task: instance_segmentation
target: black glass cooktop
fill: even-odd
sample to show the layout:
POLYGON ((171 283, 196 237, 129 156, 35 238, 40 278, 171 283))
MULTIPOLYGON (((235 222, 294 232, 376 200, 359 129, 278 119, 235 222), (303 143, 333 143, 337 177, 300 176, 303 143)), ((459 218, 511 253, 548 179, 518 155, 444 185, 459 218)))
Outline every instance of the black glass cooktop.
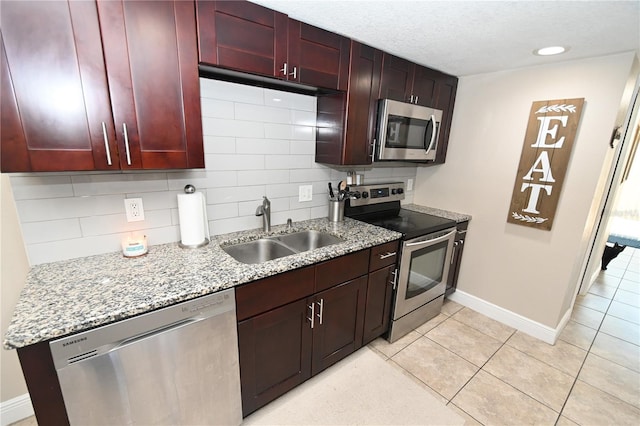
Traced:
POLYGON ((353 217, 356 219, 378 226, 404 234, 404 239, 410 239, 457 226, 454 220, 432 215, 403 209, 398 209, 391 215, 381 215, 353 217))

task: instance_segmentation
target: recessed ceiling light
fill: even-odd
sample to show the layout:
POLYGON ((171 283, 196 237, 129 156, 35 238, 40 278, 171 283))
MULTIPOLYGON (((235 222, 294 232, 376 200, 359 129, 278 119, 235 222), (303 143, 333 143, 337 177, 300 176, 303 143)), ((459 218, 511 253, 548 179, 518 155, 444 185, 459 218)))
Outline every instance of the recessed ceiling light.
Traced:
POLYGON ((569 49, 562 46, 552 46, 548 47, 542 48, 533 51, 534 55, 544 56, 555 55, 563 53, 567 51, 569 49))

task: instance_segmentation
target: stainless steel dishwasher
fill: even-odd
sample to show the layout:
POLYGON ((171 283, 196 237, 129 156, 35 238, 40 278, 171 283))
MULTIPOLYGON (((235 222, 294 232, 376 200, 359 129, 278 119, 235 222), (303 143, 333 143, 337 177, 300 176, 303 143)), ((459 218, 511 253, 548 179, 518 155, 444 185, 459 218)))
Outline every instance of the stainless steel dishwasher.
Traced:
POLYGON ((66 408, 71 425, 239 425, 242 419, 234 289, 229 289, 50 342, 50 347, 60 383, 66 408))

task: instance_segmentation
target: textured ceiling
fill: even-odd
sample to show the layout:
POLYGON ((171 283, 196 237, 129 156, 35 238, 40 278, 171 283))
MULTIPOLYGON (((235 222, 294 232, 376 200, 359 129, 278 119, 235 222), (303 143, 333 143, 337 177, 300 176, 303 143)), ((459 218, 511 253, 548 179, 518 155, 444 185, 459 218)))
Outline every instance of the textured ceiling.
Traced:
POLYGON ((542 1, 526 0, 514 1, 352 0, 250 0, 256 3, 287 14, 293 18, 335 32, 421 64, 458 76, 468 75, 638 50, 640 49, 640 0, 618 1, 542 1), (553 57, 540 57, 532 54, 533 50, 550 45, 562 45, 571 47, 567 53, 553 57))

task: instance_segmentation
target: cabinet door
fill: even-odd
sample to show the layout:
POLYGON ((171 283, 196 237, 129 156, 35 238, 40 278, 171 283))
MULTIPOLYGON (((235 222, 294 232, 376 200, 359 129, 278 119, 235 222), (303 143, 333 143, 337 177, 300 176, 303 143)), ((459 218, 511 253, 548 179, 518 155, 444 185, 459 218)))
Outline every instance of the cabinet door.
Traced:
POLYGON ((354 280, 344 283, 325 291, 318 293, 313 300, 315 304, 315 319, 313 333, 312 375, 316 374, 352 353, 362 346, 363 327, 367 277, 363 276, 354 280))
POLYGON ((350 41, 345 37, 289 18, 288 25, 289 32, 288 61, 288 80, 316 87, 346 91, 348 83, 348 73, 350 49, 350 41))
POLYGON ((415 65, 408 61, 385 52, 383 56, 383 62, 380 86, 380 93, 379 98, 384 99, 390 99, 405 102, 410 102, 411 98, 411 93, 413 82, 413 77, 415 65))
POLYGON ((436 91, 437 93, 436 98, 435 107, 442 110, 443 114, 441 126, 440 141, 438 146, 434 163, 439 164, 444 163, 448 146, 448 143, 457 88, 458 79, 456 77, 443 74, 438 81, 436 91))
POLYGON ((311 377, 311 346, 312 332, 308 318, 310 314, 307 299, 302 299, 238 323, 238 334, 243 416, 246 416, 311 377))
POLYGON ((429 107, 436 107, 436 87, 437 83, 443 74, 439 72, 422 66, 416 65, 414 75, 412 90, 413 99, 416 104, 429 107))
POLYGON ((246 1, 197 1, 197 9, 199 52, 199 61, 203 63, 255 74, 286 79, 282 69, 287 60, 287 16, 283 14, 246 1))
POLYGON ((98 0, 98 7, 111 100, 120 156, 120 161, 122 169, 151 169, 204 167, 204 160, 197 61, 197 47, 194 3, 186 1, 151 1, 139 2, 98 0))
POLYGON ((1 84, 2 108, 1 152, 3 172, 119 169, 99 27, 96 6, 93 2, 59 1, 25 2, 3 2, 1 10, 2 46, 1 84))
POLYGON ((395 264, 385 268, 369 273, 367 289, 363 339, 363 346, 386 332, 388 328, 390 317, 390 313, 393 291, 393 273, 395 270, 395 264))

